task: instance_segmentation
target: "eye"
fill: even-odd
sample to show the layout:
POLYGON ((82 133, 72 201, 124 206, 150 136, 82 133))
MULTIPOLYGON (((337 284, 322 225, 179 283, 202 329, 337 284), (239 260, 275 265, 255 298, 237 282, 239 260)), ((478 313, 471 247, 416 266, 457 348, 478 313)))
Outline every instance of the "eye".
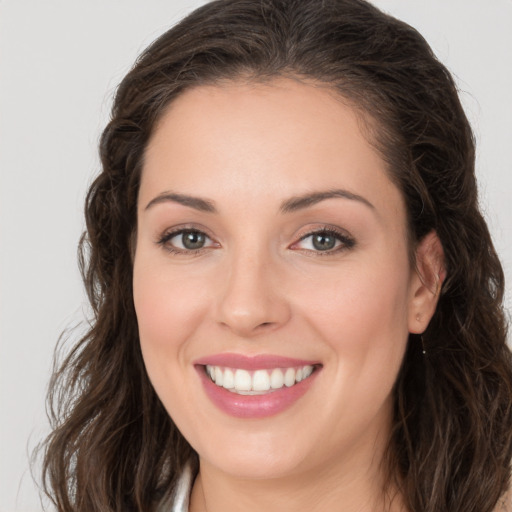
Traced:
POLYGON ((291 249, 297 249, 315 252, 332 253, 351 248, 355 245, 355 240, 345 234, 331 228, 327 229, 322 229, 314 231, 302 237, 299 241, 292 245, 291 249))
POLYGON ((204 249, 217 246, 218 245, 203 232, 195 229, 181 229, 165 233, 157 242, 171 252, 178 253, 196 253, 204 249))

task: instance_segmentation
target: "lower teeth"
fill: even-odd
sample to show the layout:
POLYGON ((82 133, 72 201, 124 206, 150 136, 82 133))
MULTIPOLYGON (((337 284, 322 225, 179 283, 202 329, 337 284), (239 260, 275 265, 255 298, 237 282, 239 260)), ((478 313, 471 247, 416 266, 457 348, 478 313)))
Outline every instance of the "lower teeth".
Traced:
POLYGON ((229 391, 236 394, 245 395, 264 395, 278 390, 273 389, 270 389, 266 391, 237 391, 237 390, 233 388, 227 390, 229 391))

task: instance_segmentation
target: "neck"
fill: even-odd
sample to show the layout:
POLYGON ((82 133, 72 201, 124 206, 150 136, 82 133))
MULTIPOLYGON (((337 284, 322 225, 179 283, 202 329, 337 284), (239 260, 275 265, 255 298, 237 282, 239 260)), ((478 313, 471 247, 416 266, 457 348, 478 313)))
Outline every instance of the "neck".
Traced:
POLYGON ((228 512, 232 511, 255 512, 305 512, 407 512, 396 489, 386 485, 384 464, 376 464, 376 460, 382 459, 383 450, 376 449, 364 462, 360 457, 344 457, 342 464, 337 460, 335 464, 325 465, 281 478, 265 479, 243 479, 223 472, 204 461, 200 461, 200 470, 195 482, 191 497, 190 512, 228 512))

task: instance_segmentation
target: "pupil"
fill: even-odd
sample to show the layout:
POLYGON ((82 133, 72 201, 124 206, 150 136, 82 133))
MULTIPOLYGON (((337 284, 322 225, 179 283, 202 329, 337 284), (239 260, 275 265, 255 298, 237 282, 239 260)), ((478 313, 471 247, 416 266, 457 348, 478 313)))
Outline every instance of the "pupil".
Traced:
POLYGON ((195 249, 199 249, 203 247, 205 242, 205 238, 204 234, 197 232, 187 232, 182 234, 182 242, 184 247, 191 250, 195 249))
POLYGON ((336 239, 332 235, 326 234, 318 234, 313 237, 313 246, 318 250, 323 251, 332 249, 335 247, 336 239))

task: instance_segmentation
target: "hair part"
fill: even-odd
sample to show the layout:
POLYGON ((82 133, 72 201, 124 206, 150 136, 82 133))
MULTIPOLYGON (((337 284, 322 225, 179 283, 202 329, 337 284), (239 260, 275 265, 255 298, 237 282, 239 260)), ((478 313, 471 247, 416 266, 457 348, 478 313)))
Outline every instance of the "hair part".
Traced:
POLYGON ((475 152, 472 132, 461 105, 453 79, 417 31, 361 0, 216 0, 196 10, 146 49, 117 89, 110 122, 103 132, 100 145, 102 170, 88 191, 85 210, 87 229, 80 242, 80 266, 94 316, 90 329, 55 372, 48 397, 54 431, 47 440, 44 467, 45 485, 59 512, 151 510, 171 488, 186 461, 195 455, 162 406, 151 385, 143 365, 132 295, 132 261, 138 190, 148 141, 172 100, 189 88, 238 80, 271 81, 277 77, 289 77, 327 86, 362 114, 363 131, 388 164, 390 177, 403 193, 407 210, 411 249, 434 229, 442 243, 448 277, 443 285, 437 309, 423 337, 427 352, 424 358, 417 335, 410 335, 408 347, 394 390, 394 420, 386 462, 391 475, 410 511, 463 510, 467 512, 491 512, 508 486, 512 453, 512 360, 506 344, 506 325, 502 304, 505 279, 485 222, 479 210, 474 169, 475 152))

